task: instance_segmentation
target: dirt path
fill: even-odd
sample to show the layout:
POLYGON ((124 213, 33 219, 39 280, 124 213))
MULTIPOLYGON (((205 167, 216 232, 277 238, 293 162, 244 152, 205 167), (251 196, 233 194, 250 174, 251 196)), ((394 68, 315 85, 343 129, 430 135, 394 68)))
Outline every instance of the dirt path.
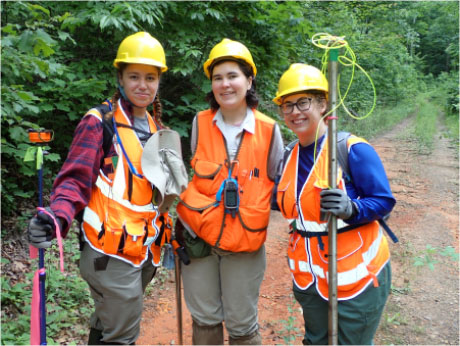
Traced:
POLYGON ((400 244, 391 244, 393 273, 393 292, 387 305, 386 312, 376 339, 376 343, 413 344, 459 344, 459 279, 458 262, 441 253, 448 247, 453 247, 458 255, 458 229, 459 223, 458 184, 459 170, 455 149, 443 135, 444 127, 439 123, 433 152, 429 155, 418 155, 415 145, 410 140, 410 120, 399 126, 392 132, 381 137, 373 143, 385 164, 393 192, 398 202, 390 219, 390 223, 400 239, 400 244), (422 257, 424 266, 414 267, 414 259, 422 257), (430 262, 435 266, 433 270, 428 267, 430 262))
MULTIPOLYGON (((459 344, 459 288, 458 263, 442 253, 447 247, 454 247, 458 254, 458 161, 454 149, 442 135, 444 128, 440 125, 432 155, 420 155, 410 137, 411 120, 410 118, 387 134, 371 141, 384 162, 393 192, 398 202, 388 223, 401 241, 397 244, 391 243, 393 275, 393 289, 375 340, 375 344, 459 344), (426 256, 422 266, 414 266, 418 256, 426 256), (429 269, 429 265, 434 265, 434 270, 429 269)), ((266 244, 267 254, 267 268, 261 290, 259 302, 259 323, 264 344, 302 344, 303 320, 300 310, 291 293, 291 278, 286 264, 287 224, 277 212, 273 211, 266 244)), ((157 293, 154 285, 151 293, 146 300, 140 337, 136 344, 160 344, 165 345, 178 344, 175 299, 174 272, 159 275, 157 280, 164 281, 163 289, 157 293)), ((191 344, 191 318, 183 301, 184 324, 184 344, 191 344)))

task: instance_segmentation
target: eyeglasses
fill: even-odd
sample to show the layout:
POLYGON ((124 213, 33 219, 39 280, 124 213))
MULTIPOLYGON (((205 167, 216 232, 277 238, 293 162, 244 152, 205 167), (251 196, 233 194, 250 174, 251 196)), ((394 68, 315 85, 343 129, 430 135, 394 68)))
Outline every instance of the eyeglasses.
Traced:
POLYGON ((288 115, 292 113, 295 105, 299 111, 308 111, 311 105, 312 99, 313 98, 303 97, 299 99, 295 103, 289 102, 284 103, 280 106, 281 110, 284 115, 288 115))

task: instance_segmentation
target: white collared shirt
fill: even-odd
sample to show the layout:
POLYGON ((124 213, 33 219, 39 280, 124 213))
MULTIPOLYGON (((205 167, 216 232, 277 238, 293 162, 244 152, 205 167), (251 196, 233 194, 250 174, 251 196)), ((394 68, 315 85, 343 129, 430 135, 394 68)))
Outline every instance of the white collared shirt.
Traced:
POLYGON ((215 115, 213 120, 222 133, 226 141, 227 146, 231 161, 235 158, 242 136, 243 130, 244 130, 254 135, 255 129, 255 119, 253 111, 249 108, 247 108, 246 115, 241 123, 237 125, 229 124, 224 121, 220 108, 215 115))
MULTIPOLYGON (((255 116, 253 111, 248 107, 246 116, 241 124, 237 126, 226 124, 223 120, 220 108, 216 113, 213 119, 226 140, 229 153, 232 159, 234 158, 242 137, 243 130, 247 131, 254 135, 255 131, 255 116)), ((274 137, 273 137, 269 153, 268 164, 268 175, 273 181, 278 173, 280 174, 281 163, 284 146, 279 127, 276 123, 274 137)), ((197 120, 195 115, 192 125, 191 138, 191 148, 192 158, 196 150, 197 142, 197 120)))

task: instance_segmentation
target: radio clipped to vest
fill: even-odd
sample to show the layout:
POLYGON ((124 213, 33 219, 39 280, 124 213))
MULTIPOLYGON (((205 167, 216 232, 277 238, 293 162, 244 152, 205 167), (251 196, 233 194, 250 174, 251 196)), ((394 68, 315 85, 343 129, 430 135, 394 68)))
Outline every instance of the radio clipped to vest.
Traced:
POLYGON ((232 177, 232 171, 234 166, 237 161, 235 161, 230 165, 228 178, 223 181, 216 195, 216 200, 219 204, 222 199, 222 192, 223 194, 223 201, 224 205, 225 213, 231 214, 232 218, 236 218, 235 217, 238 211, 239 205, 239 190, 238 181, 232 177))
POLYGON ((238 209, 239 203, 238 188, 238 184, 236 180, 231 178, 224 181, 224 205, 226 212, 230 213, 232 216, 234 218, 238 209))
MULTIPOLYGON (((223 181, 220 188, 216 195, 216 201, 220 203, 222 199, 222 192, 223 194, 223 200, 225 212, 231 214, 233 219, 238 211, 239 203, 238 181, 230 177, 223 181)), ((229 175, 231 177, 231 171, 229 175)))

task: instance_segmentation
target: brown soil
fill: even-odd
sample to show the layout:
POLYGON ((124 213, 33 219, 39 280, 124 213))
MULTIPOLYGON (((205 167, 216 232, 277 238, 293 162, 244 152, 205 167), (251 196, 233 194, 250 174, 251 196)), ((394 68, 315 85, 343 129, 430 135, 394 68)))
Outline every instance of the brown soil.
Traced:
MULTIPOLYGON (((452 246, 458 255, 458 227, 459 223, 458 184, 458 160, 456 148, 443 136, 444 128, 440 123, 432 154, 422 154, 411 139, 412 120, 408 119, 388 133, 371 142, 381 157, 386 169, 397 204, 388 223, 401 241, 395 244, 390 241, 393 273, 393 288, 375 339, 375 344, 459 344, 459 284, 458 259, 453 259, 443 251, 452 246), (415 266, 417 258, 423 265, 415 266)), ((287 233, 287 223, 278 212, 272 212, 266 245, 267 253, 267 267, 259 298, 259 324, 264 344, 302 344, 303 320, 301 312, 291 293, 292 287, 290 274, 286 263, 287 233)), ((157 278, 145 301, 141 331, 137 344, 144 345, 159 344, 163 345, 178 344, 174 272, 163 272, 157 278)), ((182 299, 183 321, 183 344, 191 344, 191 317, 182 299)))

